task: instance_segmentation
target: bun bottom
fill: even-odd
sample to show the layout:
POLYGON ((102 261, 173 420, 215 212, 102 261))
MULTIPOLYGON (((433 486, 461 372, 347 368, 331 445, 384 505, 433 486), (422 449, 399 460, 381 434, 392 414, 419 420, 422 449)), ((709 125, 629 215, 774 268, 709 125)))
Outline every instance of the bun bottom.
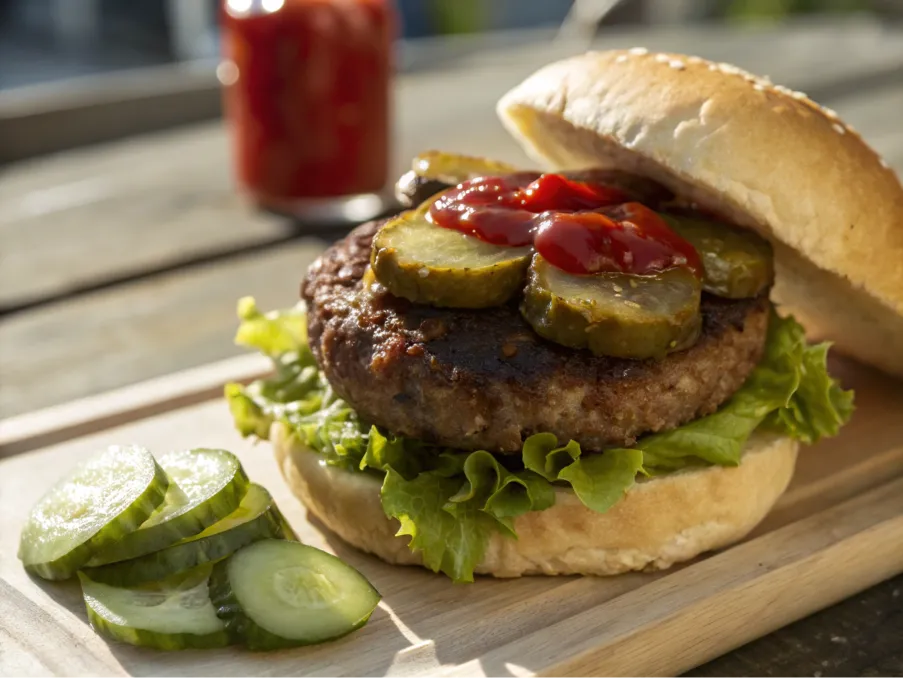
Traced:
MULTIPOLYGON (((762 433, 750 437, 739 467, 706 467, 638 481, 615 506, 602 515, 585 507, 570 490, 556 488, 556 504, 548 510, 525 514, 515 519, 516 540, 494 533, 475 572, 504 578, 526 575, 613 575, 630 571, 663 569, 742 539, 764 518, 791 481, 799 444, 794 439, 762 433)), ((303 446, 277 422, 271 432, 277 462, 290 489, 323 524, 349 544, 393 564, 422 565, 420 554, 408 550, 409 537, 395 537, 400 523, 385 516, 380 501, 380 480, 368 474, 352 473, 322 464, 320 456, 303 446)))

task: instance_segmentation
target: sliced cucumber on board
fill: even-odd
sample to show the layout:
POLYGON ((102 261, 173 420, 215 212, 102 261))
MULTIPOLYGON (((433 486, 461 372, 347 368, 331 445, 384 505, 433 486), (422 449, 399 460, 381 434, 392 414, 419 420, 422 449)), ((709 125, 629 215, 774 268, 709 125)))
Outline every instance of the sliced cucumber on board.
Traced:
POLYGON ((198 649, 225 647, 230 641, 224 624, 217 616, 208 594, 208 581, 212 566, 208 564, 163 581, 136 588, 119 588, 94 581, 83 572, 78 572, 90 624, 97 632, 111 639, 129 644, 165 650, 198 649))
POLYGON ((266 650, 318 643, 341 637, 363 626, 370 617, 380 600, 381 596, 363 575, 334 556, 312 547, 295 542, 263 540, 246 547, 215 566, 210 581, 210 596, 217 610, 232 635, 254 650, 266 650))
POLYGON ((148 450, 137 446, 111 446, 106 450, 82 462, 67 476, 52 487, 33 508, 21 533, 18 555, 26 569, 46 579, 67 579, 96 553, 121 539, 138 528, 164 500, 169 484, 167 476, 148 450))
POLYGON ((249 481, 237 457, 228 451, 213 449, 196 449, 169 453, 158 458, 159 463, 172 481, 164 502, 141 527, 97 554, 89 561, 88 567, 131 559, 168 547, 184 538, 196 535, 236 510, 248 490, 249 481))
POLYGON ((279 539, 292 536, 285 533, 287 524, 268 491, 259 485, 252 483, 236 511, 209 527, 199 534, 181 541, 164 549, 129 560, 90 568, 85 572, 92 580, 116 586, 130 587, 161 580, 205 563, 218 561, 254 541, 269 538, 279 539))

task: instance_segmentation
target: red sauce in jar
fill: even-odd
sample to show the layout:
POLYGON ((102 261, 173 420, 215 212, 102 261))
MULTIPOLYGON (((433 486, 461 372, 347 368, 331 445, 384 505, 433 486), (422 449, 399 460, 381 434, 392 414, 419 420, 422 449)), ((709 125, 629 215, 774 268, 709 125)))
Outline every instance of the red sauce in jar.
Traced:
POLYGON ((484 177, 465 182, 445 193, 430 206, 428 218, 437 225, 459 231, 493 244, 516 247, 533 244, 537 252, 558 268, 573 274, 616 272, 644 275, 684 265, 700 276, 702 268, 698 253, 691 244, 676 234, 654 211, 631 199, 623 190, 602 185, 571 180, 559 174, 520 173, 501 177, 484 177))
POLYGON ((341 196, 375 192, 383 189, 388 180, 390 83, 395 20, 392 0, 223 0, 222 31, 225 61, 219 74, 225 86, 225 106, 232 133, 238 177, 245 188, 263 204, 282 205, 295 199, 341 196))

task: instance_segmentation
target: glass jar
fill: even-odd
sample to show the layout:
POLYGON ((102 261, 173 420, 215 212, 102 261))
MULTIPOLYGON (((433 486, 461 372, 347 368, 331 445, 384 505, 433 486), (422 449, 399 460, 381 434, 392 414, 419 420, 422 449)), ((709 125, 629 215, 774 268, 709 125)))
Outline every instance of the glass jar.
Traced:
POLYGON ((225 110, 232 140, 236 174, 241 188, 260 206, 308 220, 362 220, 374 217, 385 208, 390 154, 390 108, 393 45, 398 21, 391 0, 223 0, 221 19, 224 57, 217 73, 223 85, 225 110))

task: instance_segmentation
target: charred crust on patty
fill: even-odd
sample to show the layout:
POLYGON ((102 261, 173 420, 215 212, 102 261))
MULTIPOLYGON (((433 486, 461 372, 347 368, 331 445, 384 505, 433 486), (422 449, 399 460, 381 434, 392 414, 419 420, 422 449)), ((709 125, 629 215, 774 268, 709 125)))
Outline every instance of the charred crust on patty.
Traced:
POLYGON ((362 279, 368 265, 371 239, 382 222, 373 222, 360 226, 311 265, 301 293, 308 306, 310 344, 315 357, 334 390, 358 412, 362 420, 386 427, 389 431, 444 446, 518 453, 526 436, 542 431, 552 432, 563 442, 574 438, 586 451, 633 444, 641 434, 671 429, 715 410, 740 387, 761 357, 770 313, 767 295, 736 301, 702 295, 703 331, 695 346, 662 359, 641 361, 610 358, 559 346, 540 338, 522 318, 515 304, 484 310, 443 309, 413 304, 390 294, 376 283, 366 290, 362 279))

